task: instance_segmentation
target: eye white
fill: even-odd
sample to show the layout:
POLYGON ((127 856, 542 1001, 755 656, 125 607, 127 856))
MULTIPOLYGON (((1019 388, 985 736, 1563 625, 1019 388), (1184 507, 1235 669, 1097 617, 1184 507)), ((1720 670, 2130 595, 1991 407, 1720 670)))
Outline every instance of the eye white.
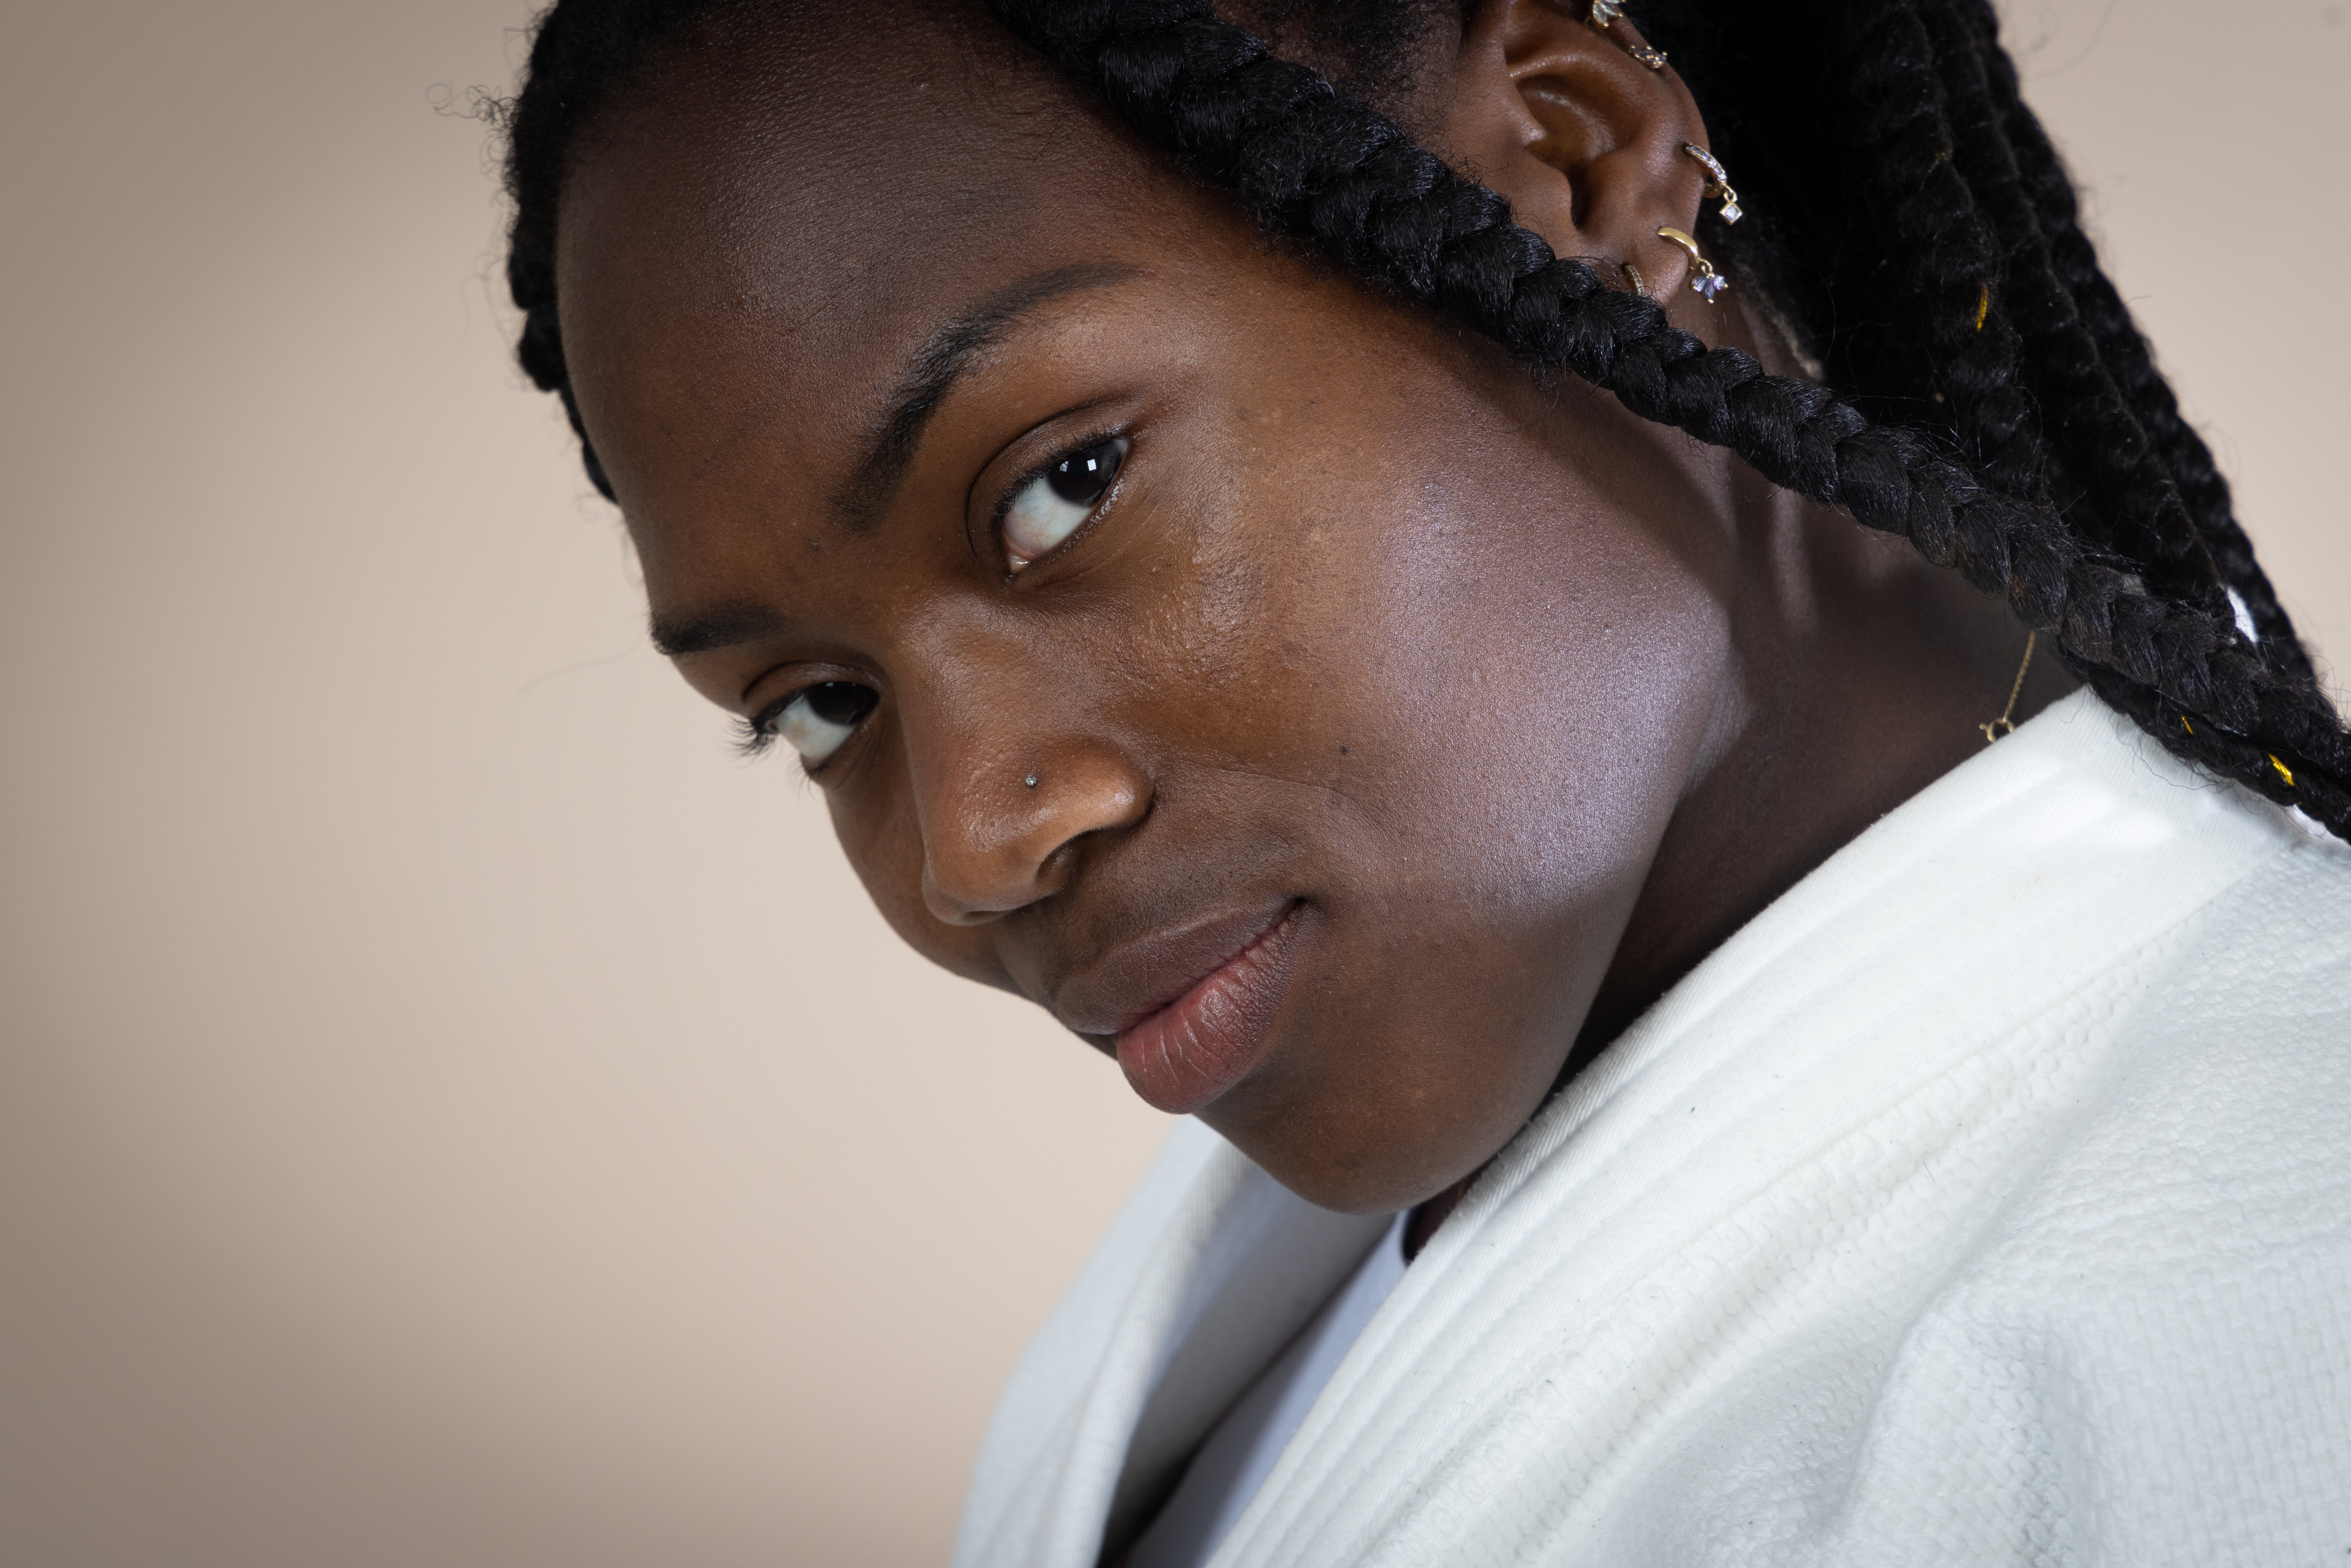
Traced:
POLYGON ((771 722, 772 732, 794 748, 805 763, 813 765, 824 761, 855 731, 855 721, 842 722, 819 715, 812 701, 813 692, 805 692, 791 699, 771 722))
POLYGON ((1089 517, 1115 477, 1131 443, 1124 437, 1114 437, 1066 457, 1022 486, 1006 510, 1001 526, 1002 540, 1010 567, 1016 571, 1052 550, 1070 537, 1089 517))

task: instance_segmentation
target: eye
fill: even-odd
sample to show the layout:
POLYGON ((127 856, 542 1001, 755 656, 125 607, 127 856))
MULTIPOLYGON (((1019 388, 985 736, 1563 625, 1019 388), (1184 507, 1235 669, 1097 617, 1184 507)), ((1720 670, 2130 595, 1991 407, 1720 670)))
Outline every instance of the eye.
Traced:
POLYGON ((999 528, 1010 569, 1018 571, 1055 549, 1082 524, 1115 478, 1131 444, 1126 437, 1113 437, 1064 457, 1023 485, 1008 504, 999 528))
POLYGON ((801 690, 756 724, 758 739, 779 738, 795 749, 806 764, 812 766, 824 762, 848 738, 879 699, 872 689, 849 682, 827 682, 801 690))

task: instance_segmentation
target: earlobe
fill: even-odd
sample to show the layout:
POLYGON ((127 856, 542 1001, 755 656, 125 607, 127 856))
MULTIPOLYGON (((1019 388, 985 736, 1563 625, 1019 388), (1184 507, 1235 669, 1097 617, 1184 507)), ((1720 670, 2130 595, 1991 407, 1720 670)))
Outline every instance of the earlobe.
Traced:
POLYGON ((1687 256, 1656 235, 1659 225, 1693 226, 1707 172, 1682 151, 1684 142, 1706 143, 1703 121, 1677 74, 1648 67, 1635 51, 1647 49, 1619 6, 1604 29, 1592 25, 1585 0, 1489 0, 1479 11, 1463 43, 1442 117, 1442 143, 1459 164, 1511 202, 1515 221, 1543 236, 1556 254, 1613 262, 1637 269, 1656 297, 1668 299, 1691 268, 1687 256))

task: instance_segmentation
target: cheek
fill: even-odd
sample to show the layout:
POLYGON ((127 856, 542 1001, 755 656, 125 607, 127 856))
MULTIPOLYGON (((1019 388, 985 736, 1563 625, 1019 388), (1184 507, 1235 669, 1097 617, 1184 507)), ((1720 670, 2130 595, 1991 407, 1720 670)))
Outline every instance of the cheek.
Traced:
MULTIPOLYGON (((1352 449, 1394 455, 1338 478, 1327 465, 1267 486, 1195 556, 1199 576, 1163 615, 1165 645, 1194 651, 1195 691, 1212 691, 1233 749, 1295 778, 1329 786, 1407 842, 1414 861, 1483 869, 1481 897, 1552 896, 1566 866, 1611 881, 1645 862, 1688 775, 1725 668, 1729 633, 1719 591, 1728 544, 1695 524, 1683 535, 1650 529, 1615 498, 1582 488, 1541 453, 1469 440, 1429 442, 1425 426, 1359 434, 1352 449)), ((1688 518, 1709 509, 1684 496, 1656 510, 1688 518)))
MULTIPOLYGON (((1659 486, 1635 507, 1586 486, 1542 455, 1426 437, 1404 429, 1364 441, 1359 449, 1398 455, 1340 481, 1267 486, 1241 538, 1205 556, 1243 631, 1223 645, 1233 750, 1251 771, 1313 786, 1282 794, 1314 851, 1314 895, 1334 917, 1312 1037, 1297 1061, 1309 1097, 1232 1110, 1288 1124, 1343 1083, 1355 1098, 1376 1078, 1410 1103, 1500 1119, 1470 1140, 1493 1135, 1549 1082, 1621 940, 1656 852, 1694 773, 1729 665, 1729 621, 1721 598, 1729 544, 1700 497, 1659 486)), ((1393 1137, 1394 1105, 1364 1113, 1393 1137)), ((1201 629, 1225 634, 1227 616, 1201 614, 1201 629)), ((1329 1128, 1332 1148, 1353 1146, 1344 1131, 1329 1128)))
POLYGON ((1457 893, 1495 915, 1597 904, 1627 906, 1689 775, 1710 714, 1727 646, 1727 627, 1716 601, 1638 535, 1549 516, 1522 534, 1542 548, 1515 550, 1489 511, 1471 545, 1433 563, 1427 552, 1358 597, 1359 605, 1376 606, 1385 667, 1362 713, 1379 727, 1376 747, 1397 832, 1406 833, 1430 866, 1454 865, 1457 893))

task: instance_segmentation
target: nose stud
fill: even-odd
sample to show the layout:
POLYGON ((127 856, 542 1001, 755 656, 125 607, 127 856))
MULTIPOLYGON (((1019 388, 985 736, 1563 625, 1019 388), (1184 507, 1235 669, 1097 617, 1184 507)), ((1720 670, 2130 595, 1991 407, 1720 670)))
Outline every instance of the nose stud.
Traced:
POLYGON ((1034 789, 1039 783, 1039 776, 1033 771, 1027 774, 1022 781, 1026 788, 1034 789))

